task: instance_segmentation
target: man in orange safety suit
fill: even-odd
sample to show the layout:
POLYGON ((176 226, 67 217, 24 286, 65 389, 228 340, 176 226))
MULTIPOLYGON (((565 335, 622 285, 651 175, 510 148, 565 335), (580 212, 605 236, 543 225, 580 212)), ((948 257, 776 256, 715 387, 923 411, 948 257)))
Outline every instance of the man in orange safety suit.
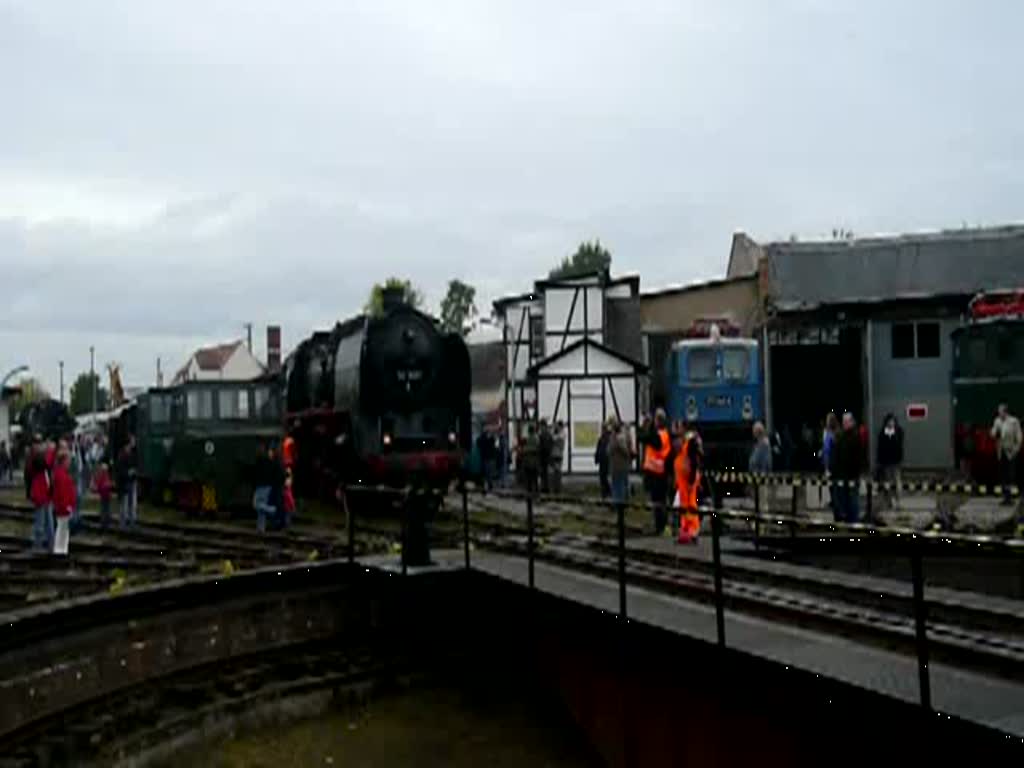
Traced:
POLYGON ((696 543, 700 530, 700 518, 697 513, 698 505, 698 491, 701 480, 701 450, 700 439, 696 432, 690 431, 682 437, 680 446, 676 453, 673 465, 676 489, 674 514, 679 514, 679 524, 678 543, 696 543))

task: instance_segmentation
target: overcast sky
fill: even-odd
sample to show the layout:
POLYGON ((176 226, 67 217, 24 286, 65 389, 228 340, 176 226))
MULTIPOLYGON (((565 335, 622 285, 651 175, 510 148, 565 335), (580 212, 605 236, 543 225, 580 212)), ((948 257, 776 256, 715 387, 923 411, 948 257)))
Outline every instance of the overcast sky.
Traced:
POLYGON ((501 293, 521 291, 584 238, 599 237, 612 249, 616 271, 639 271, 646 289, 723 275, 732 231, 742 228, 757 239, 823 235, 838 225, 862 233, 1015 222, 1024 217, 1024 104, 1022 98, 1024 2, 969 0, 558 0, 288 0, 0 0, 0 262, 5 310, 0 318, 0 373, 24 361, 56 392, 59 359, 66 360, 66 381, 88 365, 88 346, 95 343, 99 362, 120 361, 128 384, 154 384, 156 356, 171 372, 197 343, 241 337, 244 322, 256 323, 261 354, 264 325, 282 323, 286 350, 311 330, 358 311, 372 282, 392 274, 411 277, 435 308, 450 277, 476 284, 484 306, 501 293))

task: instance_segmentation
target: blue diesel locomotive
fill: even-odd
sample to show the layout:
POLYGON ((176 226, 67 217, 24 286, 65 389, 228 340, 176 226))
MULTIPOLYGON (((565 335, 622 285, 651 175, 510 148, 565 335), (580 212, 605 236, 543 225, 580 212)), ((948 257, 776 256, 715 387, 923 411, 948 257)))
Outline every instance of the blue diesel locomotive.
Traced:
POLYGON ((697 429, 703 440, 706 466, 711 471, 746 471, 752 439, 751 430, 754 421, 763 420, 763 388, 758 343, 753 339, 733 337, 723 338, 716 324, 712 325, 703 337, 686 338, 674 344, 666 364, 668 415, 672 421, 680 421, 697 429))

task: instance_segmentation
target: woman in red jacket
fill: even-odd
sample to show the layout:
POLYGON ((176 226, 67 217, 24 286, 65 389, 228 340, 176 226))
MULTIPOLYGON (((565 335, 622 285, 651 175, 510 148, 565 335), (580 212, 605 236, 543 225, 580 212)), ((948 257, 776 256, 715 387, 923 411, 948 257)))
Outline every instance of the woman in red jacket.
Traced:
POLYGON ((26 472, 31 474, 29 497, 34 509, 33 538, 33 545, 35 549, 48 552, 52 549, 54 533, 54 529, 51 502, 51 480, 49 472, 46 466, 44 448, 40 443, 32 451, 27 460, 26 472))
POLYGON ((58 453, 53 479, 53 508, 57 523, 53 553, 65 556, 68 552, 70 517, 76 505, 76 487, 68 468, 69 460, 69 454, 65 449, 58 453))

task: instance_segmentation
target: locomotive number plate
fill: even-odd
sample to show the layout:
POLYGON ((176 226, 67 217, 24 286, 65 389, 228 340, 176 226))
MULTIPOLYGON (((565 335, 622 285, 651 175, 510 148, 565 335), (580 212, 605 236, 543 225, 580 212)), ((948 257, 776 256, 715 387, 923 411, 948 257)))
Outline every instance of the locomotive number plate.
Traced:
POLYGON ((706 398, 706 406, 714 408, 727 408, 732 406, 732 397, 728 395, 711 395, 706 398))

